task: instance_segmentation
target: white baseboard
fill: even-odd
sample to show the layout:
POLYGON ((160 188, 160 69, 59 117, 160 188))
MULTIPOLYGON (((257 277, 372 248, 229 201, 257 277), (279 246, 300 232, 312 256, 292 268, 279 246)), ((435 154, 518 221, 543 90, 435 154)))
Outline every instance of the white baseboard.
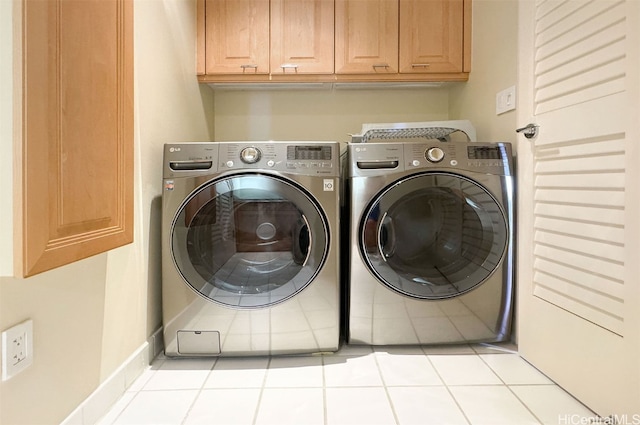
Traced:
POLYGON ((149 337, 147 341, 143 344, 87 398, 64 420, 61 425, 93 425, 99 421, 150 364, 153 359, 163 351, 162 327, 149 337))

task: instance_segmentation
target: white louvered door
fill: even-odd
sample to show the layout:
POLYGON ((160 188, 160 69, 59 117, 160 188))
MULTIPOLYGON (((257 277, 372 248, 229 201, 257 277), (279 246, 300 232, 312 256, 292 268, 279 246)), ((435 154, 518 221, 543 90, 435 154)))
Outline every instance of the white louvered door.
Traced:
POLYGON ((531 122, 539 125, 538 136, 532 139, 518 136, 519 225, 518 230, 518 342, 520 354, 601 416, 612 416, 623 423, 622 419, 640 421, 640 210, 640 125, 639 8, 637 0, 520 0, 519 35, 519 87, 518 120, 521 127, 531 122))

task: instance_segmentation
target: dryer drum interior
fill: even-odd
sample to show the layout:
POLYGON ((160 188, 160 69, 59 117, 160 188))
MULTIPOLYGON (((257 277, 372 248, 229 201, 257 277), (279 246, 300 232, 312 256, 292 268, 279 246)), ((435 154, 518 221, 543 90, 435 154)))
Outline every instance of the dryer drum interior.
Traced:
POLYGON ((498 266, 506 250, 508 240, 506 218, 495 198, 484 188, 471 180, 455 174, 445 173, 425 173, 408 177, 379 192, 365 211, 360 227, 360 251, 368 267, 380 281, 395 291, 411 297, 426 299, 439 299, 457 296, 469 291, 487 279, 498 266))
POLYGON ((214 302, 237 308, 256 308, 270 306, 288 299, 301 291, 310 283, 321 268, 327 255, 329 240, 326 219, 310 195, 293 183, 279 177, 256 174, 244 174, 216 180, 195 191, 179 209, 172 226, 171 243, 174 261, 185 281, 202 296, 214 302))

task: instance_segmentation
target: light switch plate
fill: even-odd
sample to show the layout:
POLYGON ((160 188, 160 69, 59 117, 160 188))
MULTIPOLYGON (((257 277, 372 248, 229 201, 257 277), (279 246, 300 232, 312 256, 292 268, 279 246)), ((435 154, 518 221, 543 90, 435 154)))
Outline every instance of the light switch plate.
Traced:
POLYGON ((516 90, 515 86, 512 86, 499 92, 496 96, 496 116, 501 114, 516 109, 516 90))

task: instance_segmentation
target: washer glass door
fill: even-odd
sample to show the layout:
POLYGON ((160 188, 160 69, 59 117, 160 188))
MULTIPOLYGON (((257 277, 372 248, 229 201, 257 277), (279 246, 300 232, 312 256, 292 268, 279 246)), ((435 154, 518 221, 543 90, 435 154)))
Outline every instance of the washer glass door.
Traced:
POLYGON ((498 266, 506 250, 508 229, 504 213, 492 195, 483 187, 471 180, 455 174, 443 173, 426 173, 407 177, 395 183, 377 195, 365 211, 360 226, 360 250, 366 264, 379 280, 393 290, 412 297, 424 299, 442 299, 459 295, 472 289, 487 279, 498 266))
POLYGON ((273 176, 253 173, 237 175, 213 181, 192 193, 179 209, 172 226, 171 239, 172 253, 176 265, 186 282, 201 295, 212 301, 234 308, 256 308, 269 306, 284 301, 301 291, 312 281, 323 265, 328 251, 327 221, 311 195, 291 181, 273 176))

